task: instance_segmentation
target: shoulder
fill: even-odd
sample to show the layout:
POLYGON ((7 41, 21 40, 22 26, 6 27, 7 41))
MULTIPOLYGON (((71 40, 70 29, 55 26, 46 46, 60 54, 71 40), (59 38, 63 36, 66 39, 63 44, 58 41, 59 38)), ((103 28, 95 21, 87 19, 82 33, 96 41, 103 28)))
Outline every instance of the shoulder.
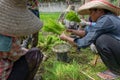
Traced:
POLYGON ((97 24, 98 22, 101 23, 109 23, 113 21, 113 19, 117 19, 119 17, 112 14, 107 14, 102 16, 97 20, 97 24))
POLYGON ((110 15, 104 15, 100 17, 97 21, 104 21, 109 19, 110 15))
POLYGON ((97 27, 101 27, 106 26, 113 25, 113 21, 111 17, 111 15, 104 15, 102 16, 97 20, 96 25, 97 27))

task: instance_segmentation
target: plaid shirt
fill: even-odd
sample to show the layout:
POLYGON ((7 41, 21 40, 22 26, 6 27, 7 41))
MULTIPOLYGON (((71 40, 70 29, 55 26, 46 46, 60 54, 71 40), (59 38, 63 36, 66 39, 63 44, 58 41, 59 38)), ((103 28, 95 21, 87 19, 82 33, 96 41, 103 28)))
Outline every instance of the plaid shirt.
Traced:
POLYGON ((22 56, 26 54, 25 53, 28 51, 25 49, 20 47, 20 43, 19 40, 14 38, 12 43, 12 47, 10 52, 0 52, 0 80, 7 80, 8 76, 9 76, 13 66, 13 63, 17 60, 22 56))

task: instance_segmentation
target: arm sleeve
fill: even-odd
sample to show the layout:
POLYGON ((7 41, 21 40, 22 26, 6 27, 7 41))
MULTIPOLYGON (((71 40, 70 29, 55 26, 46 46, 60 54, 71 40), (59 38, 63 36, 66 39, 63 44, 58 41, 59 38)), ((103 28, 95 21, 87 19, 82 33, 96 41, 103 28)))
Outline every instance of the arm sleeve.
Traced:
POLYGON ((91 22, 91 24, 90 25, 85 27, 84 29, 87 35, 88 31, 89 32, 91 27, 95 27, 96 23, 97 22, 91 22))
POLYGON ((90 44, 95 42, 95 41, 100 35, 108 33, 115 29, 116 29, 116 28, 113 23, 110 19, 109 17, 105 16, 104 16, 100 18, 96 23, 95 27, 94 27, 87 33, 85 37, 81 38, 82 39, 78 38, 74 39, 74 41, 77 45, 79 48, 84 48, 90 45, 90 44))
POLYGON ((91 27, 95 27, 96 23, 97 22, 91 22, 90 28, 91 27))

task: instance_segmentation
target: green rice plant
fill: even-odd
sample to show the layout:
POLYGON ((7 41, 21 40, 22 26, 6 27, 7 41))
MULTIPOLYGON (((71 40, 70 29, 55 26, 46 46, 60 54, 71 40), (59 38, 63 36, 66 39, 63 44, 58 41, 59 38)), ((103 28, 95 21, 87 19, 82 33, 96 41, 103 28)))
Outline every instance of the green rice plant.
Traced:
POLYGON ((59 79, 63 78, 65 80, 65 79, 70 80, 68 79, 76 80, 78 80, 76 79, 80 76, 78 75, 79 73, 79 65, 78 67, 76 63, 74 64, 63 64, 59 63, 56 67, 55 72, 55 74, 58 78, 59 79))
POLYGON ((42 32, 39 32, 39 37, 38 46, 42 51, 49 50, 53 50, 51 49, 55 44, 59 43, 63 43, 65 41, 61 40, 60 39, 57 35, 55 35, 51 34, 50 36, 50 34, 45 36, 46 35, 42 32))
POLYGON ((81 21, 77 13, 76 12, 71 10, 72 11, 68 12, 65 16, 65 20, 66 19, 70 21, 80 22, 81 21))
POLYGON ((44 26, 42 30, 44 31, 51 32, 57 34, 61 34, 65 29, 65 27, 63 26, 58 22, 51 19, 49 19, 49 22, 45 25, 44 26))
POLYGON ((52 20, 57 20, 58 16, 59 18, 60 13, 56 12, 55 13, 51 12, 53 13, 48 12, 50 13, 44 12, 45 13, 41 12, 40 15, 40 19, 45 22, 45 25, 48 21, 49 23, 49 18, 52 18, 52 20))
MULTIPOLYGON (((64 63, 56 61, 56 57, 54 53, 51 51, 52 52, 48 52, 48 50, 45 50, 45 53, 49 55, 47 56, 50 56, 48 60, 43 63, 43 68, 42 66, 43 71, 42 74, 43 80, 92 80, 92 79, 89 78, 88 75, 92 77, 93 78, 94 78, 93 80, 101 80, 96 74, 99 72, 101 72, 105 70, 106 70, 106 68, 104 64, 100 62, 99 63, 98 61, 96 66, 93 66, 89 63, 94 59, 94 55, 91 51, 90 48, 82 49, 81 50, 79 53, 77 53, 76 48, 72 47, 72 48, 68 55, 70 59, 74 62, 70 61, 70 63, 64 63), (86 74, 81 73, 81 71, 85 73, 86 74), (70 68, 71 66, 71 70, 70 68)), ((49 18, 52 18, 52 20, 57 20, 57 17, 58 19, 60 13, 41 13, 40 19, 44 21, 44 24, 47 24, 49 22, 49 18)), ((59 42, 58 36, 55 35, 57 34, 52 34, 52 37, 56 36, 55 37, 57 38, 53 38, 51 42, 52 45, 54 41, 56 43, 58 40, 59 42)), ((40 34, 46 39, 43 39, 40 37, 38 37, 42 39, 42 40, 39 41, 46 42, 45 40, 46 40, 48 35, 51 36, 51 34, 40 34)), ((116 80, 120 80, 120 79, 116 79, 116 80)))
POLYGON ((44 43, 45 39, 47 39, 43 36, 42 32, 39 32, 39 36, 37 37, 39 37, 39 41, 40 43, 44 43))
MULTIPOLYGON (((50 68, 46 68, 46 70, 50 73, 48 74, 49 76, 49 79, 48 76, 47 76, 45 75, 48 79, 51 80, 79 80, 84 79, 84 80, 89 78, 84 77, 86 76, 80 73, 80 68, 79 64, 74 61, 70 64, 56 61, 54 61, 53 64, 54 65, 50 68)), ((46 78, 45 80, 47 80, 46 78)))

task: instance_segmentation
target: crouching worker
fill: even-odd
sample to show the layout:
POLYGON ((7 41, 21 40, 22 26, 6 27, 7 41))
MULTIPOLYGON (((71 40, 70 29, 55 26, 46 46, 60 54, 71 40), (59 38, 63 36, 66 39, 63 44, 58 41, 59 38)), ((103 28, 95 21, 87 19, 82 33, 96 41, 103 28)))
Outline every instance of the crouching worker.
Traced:
POLYGON ((100 56, 102 60, 108 69, 109 70, 107 70, 103 72, 99 72, 97 75, 101 78, 105 80, 111 80, 117 78, 120 74, 120 42, 120 26, 119 28, 120 22, 120 17, 119 19, 117 15, 120 15, 120 8, 115 6, 109 2, 108 2, 105 0, 92 0, 79 8, 78 13, 81 15, 89 15, 91 18, 92 22, 94 22, 96 23, 95 27, 94 27, 82 38, 78 38, 74 39, 67 36, 63 33, 60 37, 62 40, 69 41, 69 42, 74 44, 78 46, 79 48, 83 48, 87 47, 92 43, 94 43, 97 49, 98 53, 100 56))
POLYGON ((42 60, 43 56, 43 55, 38 48, 33 48, 29 50, 21 47, 20 41, 20 37, 22 36, 29 35, 31 34, 39 31, 42 25, 42 22, 33 14, 27 9, 26 0, 2 0, 0 1, 1 5, 5 5, 1 7, 0 8, 0 15, 1 13, 0 22, 0 80, 33 80, 34 77, 42 60), (5 10, 2 9, 4 8, 5 10), (9 10, 8 8, 9 6, 9 10))

